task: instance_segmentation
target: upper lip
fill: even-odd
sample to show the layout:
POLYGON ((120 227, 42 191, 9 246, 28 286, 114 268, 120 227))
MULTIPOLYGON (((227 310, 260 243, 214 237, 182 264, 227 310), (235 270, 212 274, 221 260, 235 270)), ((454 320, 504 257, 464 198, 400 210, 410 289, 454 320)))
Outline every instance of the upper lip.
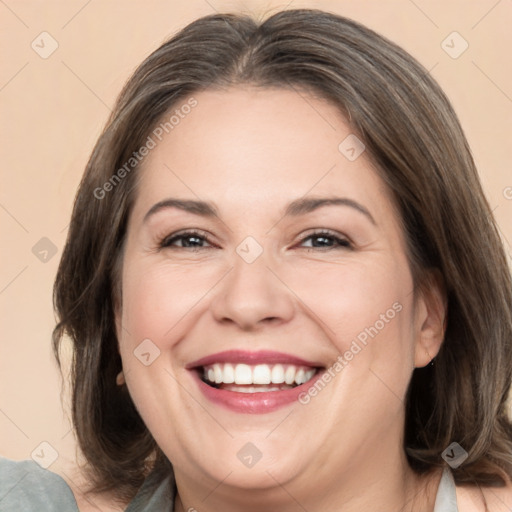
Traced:
POLYGON ((322 364, 314 361, 309 361, 296 356, 280 352, 265 350, 256 351, 236 350, 230 350, 212 354, 187 364, 185 368, 190 369, 207 366, 217 363, 238 363, 250 365, 265 364, 286 364, 316 368, 324 366, 322 364))

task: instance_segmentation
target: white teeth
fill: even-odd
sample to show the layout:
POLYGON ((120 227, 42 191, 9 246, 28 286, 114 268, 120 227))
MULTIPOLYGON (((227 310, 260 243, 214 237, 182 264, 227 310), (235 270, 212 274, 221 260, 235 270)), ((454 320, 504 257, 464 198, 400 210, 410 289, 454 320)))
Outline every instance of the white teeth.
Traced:
POLYGON ((290 366, 286 369, 285 374, 285 383, 290 385, 294 383, 295 380, 296 370, 294 367, 290 366))
POLYGON ((223 377, 222 381, 226 384, 230 384, 235 382, 235 372, 233 366, 230 364, 225 364, 224 366, 223 373, 223 377))
POLYGON ((257 392, 255 391, 247 391, 247 389, 256 389, 259 391, 276 391, 284 388, 281 387, 273 387, 272 384, 286 385, 290 386, 303 384, 309 381, 316 373, 315 369, 308 367, 303 367, 292 365, 275 364, 275 365, 260 364, 252 366, 245 364, 215 363, 204 368, 203 377, 208 382, 218 384, 234 384, 233 389, 243 389, 247 392, 257 392), (237 386, 248 386, 251 385, 266 386, 264 389, 260 388, 240 388, 237 386))
POLYGON ((233 385, 229 387, 229 391, 244 393, 270 392, 275 391, 280 391, 283 389, 277 386, 239 386, 233 385))
POLYGON ((257 384, 266 385, 271 383, 271 371, 269 365, 258 365, 254 367, 253 372, 252 379, 252 383, 257 384))
POLYGON ((223 371, 219 364, 214 364, 213 368, 214 372, 215 383, 221 383, 223 380, 223 371))
POLYGON ((272 369, 271 375, 271 379, 272 383, 278 384, 279 383, 284 383, 285 379, 284 369, 282 365, 280 364, 276 364, 272 369))
POLYGON ((234 376, 236 384, 253 384, 251 367, 245 364, 238 364, 235 368, 235 374, 234 376))

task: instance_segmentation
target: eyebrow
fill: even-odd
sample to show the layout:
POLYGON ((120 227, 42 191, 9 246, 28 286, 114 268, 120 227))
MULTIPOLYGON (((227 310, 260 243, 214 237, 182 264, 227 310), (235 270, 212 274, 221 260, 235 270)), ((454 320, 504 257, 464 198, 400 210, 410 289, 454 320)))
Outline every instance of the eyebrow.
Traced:
MULTIPOLYGON (((289 203, 286 207, 284 216, 298 216, 307 214, 325 206, 347 206, 352 208, 364 215, 370 220, 372 224, 376 225, 376 221, 367 208, 356 201, 348 198, 338 197, 307 197, 305 198, 300 198, 289 203)), ((218 216, 218 211, 214 204, 206 201, 190 200, 183 200, 175 198, 168 198, 157 203, 150 208, 144 217, 143 222, 145 222, 152 216, 163 209, 174 208, 197 215, 205 217, 213 217, 218 216)))

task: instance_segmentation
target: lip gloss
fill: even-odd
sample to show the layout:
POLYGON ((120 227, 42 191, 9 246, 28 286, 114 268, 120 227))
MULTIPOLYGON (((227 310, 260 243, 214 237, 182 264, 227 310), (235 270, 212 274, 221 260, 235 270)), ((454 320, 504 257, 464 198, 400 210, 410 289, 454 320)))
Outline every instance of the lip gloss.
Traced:
POLYGON ((198 371, 192 370, 191 372, 200 390, 207 399, 216 404, 238 413, 255 414, 269 413, 298 401, 299 395, 313 385, 321 376, 324 371, 319 371, 307 382, 290 389, 277 391, 246 393, 226 390, 213 387, 203 382, 199 375, 198 371))

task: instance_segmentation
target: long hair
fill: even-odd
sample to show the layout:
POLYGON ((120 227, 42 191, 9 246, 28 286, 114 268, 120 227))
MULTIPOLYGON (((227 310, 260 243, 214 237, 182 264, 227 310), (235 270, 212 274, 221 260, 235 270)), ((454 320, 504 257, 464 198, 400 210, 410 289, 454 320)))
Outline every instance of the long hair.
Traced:
POLYGON ((132 498, 149 470, 160 471, 163 478, 171 466, 139 415, 126 389, 116 386, 116 375, 121 369, 114 319, 119 297, 123 242, 137 184, 137 161, 126 167, 153 129, 175 108, 188 103, 200 90, 229 87, 278 87, 312 92, 336 105, 366 147, 366 153, 391 191, 406 235, 409 261, 416 287, 423 287, 427 269, 438 269, 444 280, 449 303, 445 338, 434 366, 414 370, 407 393, 404 447, 411 467, 420 474, 443 464, 442 451, 455 440, 469 453, 465 463, 453 471, 456 483, 502 484, 512 476, 512 426, 505 407, 512 380, 512 284, 502 244, 461 126, 446 96, 424 67, 392 42, 356 22, 321 10, 284 10, 261 22, 244 15, 218 14, 196 20, 157 49, 140 65, 124 88, 90 158, 77 193, 68 236, 54 286, 54 303, 58 318, 52 340, 58 362, 60 342, 67 333, 73 344, 72 378, 72 416, 79 445, 86 458, 95 491, 114 491, 118 497, 132 498))

